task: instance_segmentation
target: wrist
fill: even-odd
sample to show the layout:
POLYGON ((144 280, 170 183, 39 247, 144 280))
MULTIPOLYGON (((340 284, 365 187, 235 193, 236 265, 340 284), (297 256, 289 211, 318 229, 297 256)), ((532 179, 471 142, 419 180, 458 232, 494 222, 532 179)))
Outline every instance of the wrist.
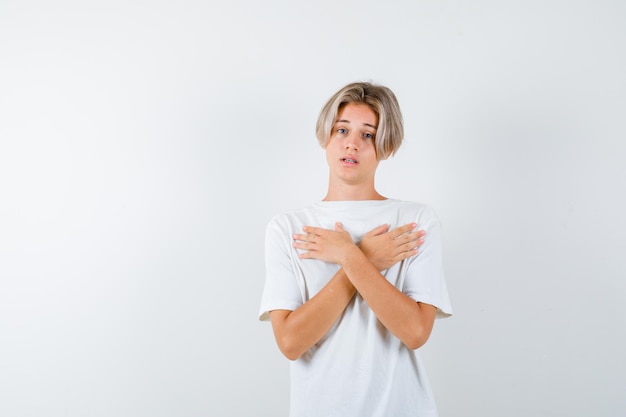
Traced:
POLYGON ((361 259, 366 257, 361 250, 356 244, 352 244, 343 254, 342 258, 340 260, 340 265, 344 266, 344 267, 355 262, 363 261, 361 259))

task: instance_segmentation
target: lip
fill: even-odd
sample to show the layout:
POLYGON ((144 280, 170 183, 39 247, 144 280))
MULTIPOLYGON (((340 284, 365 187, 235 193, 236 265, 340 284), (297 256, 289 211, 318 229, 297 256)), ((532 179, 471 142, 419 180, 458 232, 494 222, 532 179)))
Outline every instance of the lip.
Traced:
POLYGON ((340 162, 345 166, 354 166, 358 164, 359 162, 357 157, 353 155, 345 155, 340 158, 340 162))

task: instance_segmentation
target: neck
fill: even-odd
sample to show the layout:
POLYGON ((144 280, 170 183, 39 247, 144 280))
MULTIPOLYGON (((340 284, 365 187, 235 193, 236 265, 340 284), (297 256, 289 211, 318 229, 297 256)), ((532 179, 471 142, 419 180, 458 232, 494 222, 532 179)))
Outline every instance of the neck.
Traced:
POLYGON ((345 183, 335 186, 331 183, 329 186, 327 194, 323 200, 326 201, 347 201, 370 200, 383 200, 387 198, 378 193, 372 184, 368 186, 358 185, 350 185, 345 183))

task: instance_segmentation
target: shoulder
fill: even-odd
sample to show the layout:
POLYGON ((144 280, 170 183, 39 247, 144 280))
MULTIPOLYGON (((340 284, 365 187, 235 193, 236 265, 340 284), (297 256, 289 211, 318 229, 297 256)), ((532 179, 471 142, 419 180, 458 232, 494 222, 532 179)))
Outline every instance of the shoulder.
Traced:
POLYGON ((286 209, 275 214, 271 218, 267 224, 279 224, 287 222, 292 219, 298 219, 306 216, 313 209, 310 207, 305 207, 301 208, 292 208, 286 209))
POLYGON ((315 210, 314 206, 306 206, 308 207, 296 208, 289 208, 277 213, 271 217, 267 224, 267 230, 278 230, 288 232, 293 232, 294 229, 298 229, 310 219, 315 210))
POLYGON ((403 213, 411 217, 413 217, 421 222, 439 222, 439 218, 435 210, 431 205, 419 202, 412 201, 396 200, 392 200, 392 204, 399 213, 403 213))

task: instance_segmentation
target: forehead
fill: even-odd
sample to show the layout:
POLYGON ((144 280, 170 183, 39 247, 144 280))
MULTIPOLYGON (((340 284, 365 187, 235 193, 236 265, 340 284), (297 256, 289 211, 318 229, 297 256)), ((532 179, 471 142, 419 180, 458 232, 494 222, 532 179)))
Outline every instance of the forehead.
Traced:
POLYGON ((339 108, 336 122, 348 122, 356 124, 366 124, 376 126, 378 123, 378 118, 375 112, 368 104, 360 103, 347 103, 339 108))

